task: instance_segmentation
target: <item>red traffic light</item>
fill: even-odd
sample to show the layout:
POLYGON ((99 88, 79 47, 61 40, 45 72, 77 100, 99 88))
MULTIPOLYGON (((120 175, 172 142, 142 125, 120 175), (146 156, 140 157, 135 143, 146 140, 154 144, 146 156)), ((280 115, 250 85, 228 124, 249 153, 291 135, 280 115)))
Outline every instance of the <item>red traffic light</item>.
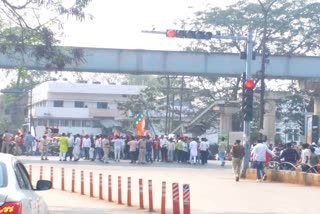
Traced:
POLYGON ((177 30, 167 30, 166 35, 167 37, 172 38, 176 37, 177 32, 175 31, 177 30))
POLYGON ((253 80, 249 79, 245 81, 244 84, 245 88, 250 89, 252 89, 254 86, 255 85, 253 80))

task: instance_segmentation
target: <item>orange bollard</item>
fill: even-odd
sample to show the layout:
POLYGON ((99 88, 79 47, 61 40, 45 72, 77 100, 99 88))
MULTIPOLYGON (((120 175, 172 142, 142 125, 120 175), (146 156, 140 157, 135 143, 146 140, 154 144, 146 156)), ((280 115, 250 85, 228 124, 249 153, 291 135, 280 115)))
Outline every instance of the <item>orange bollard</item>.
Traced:
POLYGON ((63 190, 64 192, 65 188, 64 177, 64 168, 62 168, 61 171, 61 190, 63 190))
POLYGON ((84 195, 84 173, 85 172, 81 171, 81 195, 84 195))
POLYGON ((144 209, 144 205, 143 194, 143 180, 141 179, 139 179, 139 201, 140 209, 144 209))
POLYGON ((162 182, 162 192, 161 207, 161 214, 165 214, 166 212, 166 182, 162 182))
POLYGON ((102 200, 103 200, 103 178, 101 172, 99 175, 99 199, 102 200))
POLYGON ((127 204, 128 206, 132 206, 131 201, 131 177, 128 177, 128 181, 127 192, 127 204))
POLYGON ((174 183, 172 184, 172 188, 173 204, 173 214, 180 214, 179 199, 179 187, 178 183, 174 183))
POLYGON ((52 184, 52 189, 53 187, 53 180, 54 182, 53 175, 53 167, 50 167, 50 180, 52 184))
POLYGON ((122 190, 121 185, 122 187, 121 182, 121 176, 118 176, 118 204, 122 204, 122 190))
POLYGON ((93 172, 90 172, 90 197, 94 197, 93 192, 93 172))
POLYGON ((153 206, 153 195, 152 184, 152 180, 148 180, 148 185, 149 199, 149 212, 153 212, 154 211, 153 206))
POLYGON ((183 214, 190 214, 190 188, 189 184, 183 184, 183 214))
POLYGON ((75 169, 72 169, 72 179, 71 188, 71 192, 74 193, 75 191, 75 169))
POLYGON ((40 176, 39 180, 43 180, 43 166, 40 166, 40 176))
POLYGON ((29 165, 29 177, 31 184, 32 182, 32 165, 29 165))
POLYGON ((108 175, 108 201, 111 202, 112 202, 112 176, 110 175, 108 175))

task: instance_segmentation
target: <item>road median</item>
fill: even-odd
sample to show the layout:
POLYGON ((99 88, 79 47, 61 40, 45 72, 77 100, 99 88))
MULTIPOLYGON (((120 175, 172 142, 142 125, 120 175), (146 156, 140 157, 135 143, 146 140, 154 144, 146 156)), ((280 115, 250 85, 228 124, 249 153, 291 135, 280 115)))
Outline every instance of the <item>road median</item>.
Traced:
MULTIPOLYGON (((267 175, 267 180, 271 182, 287 183, 292 184, 296 184, 310 186, 320 186, 320 174, 308 173, 299 171, 279 170, 266 169, 265 171, 267 175)), ((256 169, 248 169, 246 174, 246 178, 249 179, 256 179, 256 169)))

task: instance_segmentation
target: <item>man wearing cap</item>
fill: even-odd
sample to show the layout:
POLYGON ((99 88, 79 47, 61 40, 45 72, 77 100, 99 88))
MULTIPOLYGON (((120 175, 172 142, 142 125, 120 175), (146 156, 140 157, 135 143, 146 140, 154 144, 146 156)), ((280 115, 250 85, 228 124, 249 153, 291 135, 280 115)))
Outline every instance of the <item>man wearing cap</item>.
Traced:
POLYGON ((242 164, 242 160, 245 154, 245 148, 241 145, 240 144, 241 141, 237 139, 232 147, 230 152, 232 157, 232 165, 235 176, 236 181, 238 182, 239 180, 241 164, 242 164))

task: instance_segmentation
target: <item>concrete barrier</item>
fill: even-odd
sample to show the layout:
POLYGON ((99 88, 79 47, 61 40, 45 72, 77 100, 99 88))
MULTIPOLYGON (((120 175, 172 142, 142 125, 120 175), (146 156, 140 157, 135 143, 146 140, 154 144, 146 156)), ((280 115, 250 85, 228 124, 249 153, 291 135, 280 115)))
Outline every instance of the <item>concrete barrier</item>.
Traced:
MULTIPOLYGON (((274 182, 297 184, 309 186, 320 186, 320 174, 316 174, 303 172, 299 171, 276 170, 275 170, 267 169, 265 171, 267 175, 267 181, 274 182)), ((256 169, 248 169, 246 174, 246 178, 249 179, 256 179, 256 169)))

